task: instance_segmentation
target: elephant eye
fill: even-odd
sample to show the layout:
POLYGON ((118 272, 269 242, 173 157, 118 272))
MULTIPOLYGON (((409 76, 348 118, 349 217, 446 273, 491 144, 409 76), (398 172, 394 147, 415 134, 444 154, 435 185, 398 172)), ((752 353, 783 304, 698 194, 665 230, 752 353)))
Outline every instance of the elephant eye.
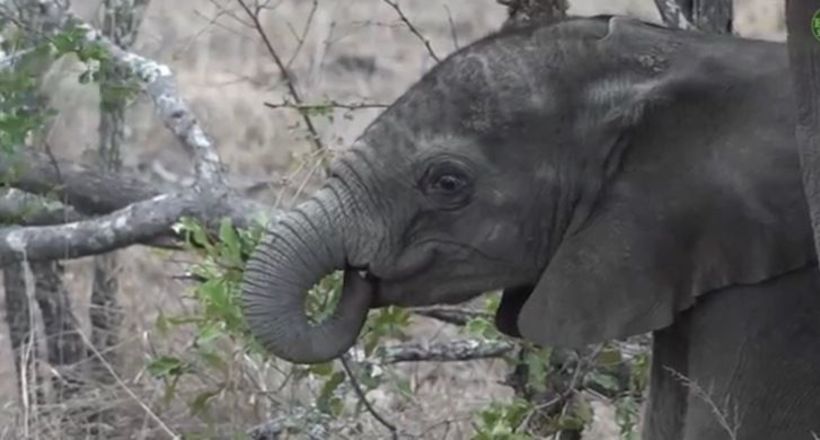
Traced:
POLYGON ((457 192, 465 186, 466 186, 466 181, 461 177, 456 175, 450 174, 444 174, 437 178, 433 185, 433 189, 442 193, 453 193, 457 192))
POLYGON ((422 190, 428 197, 439 205, 442 209, 455 209, 464 205, 469 201, 472 184, 468 173, 464 166, 449 161, 431 166, 427 171, 425 177, 422 182, 422 190))

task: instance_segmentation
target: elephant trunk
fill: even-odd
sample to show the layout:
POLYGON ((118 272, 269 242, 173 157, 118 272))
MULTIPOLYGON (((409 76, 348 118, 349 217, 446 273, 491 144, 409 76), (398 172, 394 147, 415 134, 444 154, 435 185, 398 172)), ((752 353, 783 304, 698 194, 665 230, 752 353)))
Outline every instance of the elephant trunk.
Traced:
POLYGON ((241 289, 245 316, 252 334, 265 348, 278 357, 297 363, 315 363, 327 361, 342 355, 355 341, 364 323, 373 295, 371 283, 362 278, 353 269, 345 272, 344 287, 338 305, 330 317, 317 324, 310 323, 305 311, 305 301, 309 290, 324 276, 335 270, 346 268, 349 260, 342 231, 343 210, 341 201, 330 188, 325 188, 281 219, 267 232, 247 263, 241 289))

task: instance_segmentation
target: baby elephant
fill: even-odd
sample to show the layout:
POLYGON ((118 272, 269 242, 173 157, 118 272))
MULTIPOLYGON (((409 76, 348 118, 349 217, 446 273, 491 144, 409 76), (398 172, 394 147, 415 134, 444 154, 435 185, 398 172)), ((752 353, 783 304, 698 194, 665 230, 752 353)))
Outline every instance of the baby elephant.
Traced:
POLYGON ((461 302, 493 289, 506 289, 495 321, 502 331, 543 345, 572 347, 654 331, 652 376, 643 438, 653 440, 795 440, 820 435, 820 282, 794 136, 795 110, 784 44, 667 29, 622 17, 594 17, 506 30, 465 47, 438 65, 378 117, 352 146, 333 161, 329 180, 314 196, 274 223, 248 262, 243 285, 244 310, 254 336, 275 355, 298 363, 322 362, 341 355, 355 342, 369 308, 387 305, 410 306, 461 302), (342 297, 334 315, 316 326, 304 314, 305 293, 321 277, 338 268, 346 271, 342 297))

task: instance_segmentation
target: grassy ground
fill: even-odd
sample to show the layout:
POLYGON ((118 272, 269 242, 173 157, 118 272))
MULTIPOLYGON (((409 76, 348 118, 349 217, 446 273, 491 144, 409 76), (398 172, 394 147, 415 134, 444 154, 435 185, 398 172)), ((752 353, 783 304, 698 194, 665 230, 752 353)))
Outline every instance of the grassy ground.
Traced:
MULTIPOLYGON (((181 89, 216 142, 238 186, 262 184, 258 197, 288 207, 294 200, 294 192, 309 192, 317 180, 317 162, 296 111, 266 109, 262 103, 287 100, 282 76, 255 32, 232 17, 239 13, 234 0, 188 0, 175 2, 156 0, 150 6, 135 51, 169 64, 177 72, 181 89)), ((435 63, 422 41, 398 21, 395 11, 380 0, 321 0, 306 28, 314 2, 306 0, 279 0, 265 17, 265 28, 288 67, 306 103, 325 101, 390 103, 435 63)), ((145 362, 157 349, 186 343, 186 334, 159 337, 153 324, 160 311, 182 310, 192 305, 184 296, 191 288, 173 277, 185 271, 186 255, 170 255, 136 247, 122 252, 120 278, 125 317, 118 373, 121 384, 101 386, 97 394, 79 396, 75 404, 116 408, 121 417, 106 435, 110 438, 155 438, 162 433, 143 406, 160 409, 161 385, 144 373, 145 362), (126 385, 135 395, 123 391, 126 385)), ((510 398, 510 389, 498 384, 506 369, 500 361, 480 361, 460 364, 419 364, 402 367, 416 393, 414 399, 400 399, 391 391, 369 393, 369 398, 398 425, 429 438, 469 438, 471 413, 493 400, 510 398)), ((401 7, 440 58, 499 27, 506 13, 494 0, 402 0, 401 7)), ((97 147, 96 132, 98 95, 93 87, 77 85, 74 65, 66 62, 53 74, 48 87, 59 113, 50 139, 56 154, 82 161, 97 147)), ((143 169, 156 178, 184 178, 189 171, 190 157, 155 118, 148 102, 137 101, 130 112, 130 133, 123 151, 127 167, 143 169)), ((23 411, 15 390, 15 379, 5 331, 0 333, 0 438, 19 438, 25 429, 40 438, 63 438, 66 427, 47 414, 47 408, 23 411)), ((736 25, 742 34, 773 39, 783 39, 781 2, 738 0, 736 25)), ((379 110, 340 111, 316 119, 321 141, 330 150, 345 148, 379 110)), ((583 15, 602 13, 627 13, 651 20, 658 20, 651 0, 595 2, 573 0, 571 12, 583 15)), ((68 281, 79 318, 85 322, 90 286, 90 259, 68 262, 68 281)), ((248 405, 225 402, 224 423, 247 427, 263 418, 248 405)), ((414 325, 415 339, 429 341, 451 337, 455 330, 431 321, 420 321, 414 325)), ((164 409, 160 417, 175 431, 198 425, 183 406, 164 409)), ((610 407, 595 405, 600 422, 586 435, 590 439, 614 438, 610 407)), ((385 432, 368 417, 362 415, 363 437, 380 438, 385 432)), ((90 19, 100 1, 73 0, 78 11, 90 19)))

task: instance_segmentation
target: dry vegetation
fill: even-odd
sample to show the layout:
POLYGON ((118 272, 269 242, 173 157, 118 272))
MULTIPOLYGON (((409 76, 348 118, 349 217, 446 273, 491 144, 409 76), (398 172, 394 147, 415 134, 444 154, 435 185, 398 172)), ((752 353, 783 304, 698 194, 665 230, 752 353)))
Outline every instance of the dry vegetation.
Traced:
MULTIPOLYGON (((310 192, 322 171, 297 111, 266 108, 262 103, 290 101, 279 70, 255 32, 234 18, 239 15, 235 0, 152 1, 134 51, 170 65, 177 72, 183 93, 216 141, 236 186, 253 189, 255 196, 289 206, 300 192, 310 192)), ((194 307, 186 296, 191 286, 174 278, 184 273, 191 256, 138 248, 121 251, 120 288, 125 313, 116 382, 79 395, 62 409, 27 407, 17 398, 15 376, 5 332, 0 332, 2 356, 0 366, 0 438, 21 438, 25 430, 34 438, 62 438, 69 429, 56 415, 67 409, 115 408, 118 419, 103 430, 106 438, 160 438, 165 430, 152 419, 159 418, 175 432, 195 429, 199 421, 191 417, 185 405, 162 405, 163 386, 144 371, 147 360, 156 353, 183 347, 189 342, 187 334, 158 335, 155 323, 158 314, 194 307)), ((281 0, 272 2, 264 24, 306 103, 389 103, 435 63, 427 46, 398 19, 396 12, 382 0, 281 0)), ((491 401, 510 399, 512 391, 499 383, 507 370, 503 361, 477 361, 466 363, 413 363, 398 368, 409 380, 415 396, 407 400, 391 389, 373 391, 367 396, 393 423, 423 438, 469 438, 471 414, 491 401)), ((493 0, 402 0, 400 6, 439 58, 499 27, 506 11, 493 0)), ((47 86, 59 113, 49 139, 57 155, 84 160, 97 146, 97 88, 77 85, 74 66, 66 61, 54 69, 47 86)), ((123 150, 125 166, 142 170, 156 180, 188 179, 190 158, 154 116, 149 102, 137 101, 128 112, 130 132, 123 150)), ((315 119, 322 144, 331 150, 346 147, 380 110, 376 108, 340 109, 315 119)), ((741 34, 782 40, 783 34, 781 1, 737 1, 736 26, 741 34)), ((570 14, 622 13, 658 20, 651 0, 611 1, 574 0, 570 14)), ((248 427, 266 418, 246 399, 226 397, 219 403, 218 422, 237 428, 248 427)), ((90 260, 67 262, 66 279, 80 319, 86 319, 90 284, 90 260)), ((433 320, 417 319, 412 329, 415 340, 432 342, 455 334, 454 328, 433 320)), ((383 438, 384 430, 367 415, 360 416, 363 433, 351 438, 383 438)), ((617 438, 611 423, 596 423, 587 438, 617 438)), ((90 20, 100 1, 74 0, 75 9, 90 20)), ((247 372, 256 366, 246 359, 236 359, 236 368, 247 372)), ((596 403, 597 419, 610 418, 610 408, 596 403)), ((256 372, 256 377, 272 379, 277 372, 256 372)), ((185 382, 179 386, 182 393, 199 385, 185 382)), ((306 388, 282 391, 311 394, 306 388)))

